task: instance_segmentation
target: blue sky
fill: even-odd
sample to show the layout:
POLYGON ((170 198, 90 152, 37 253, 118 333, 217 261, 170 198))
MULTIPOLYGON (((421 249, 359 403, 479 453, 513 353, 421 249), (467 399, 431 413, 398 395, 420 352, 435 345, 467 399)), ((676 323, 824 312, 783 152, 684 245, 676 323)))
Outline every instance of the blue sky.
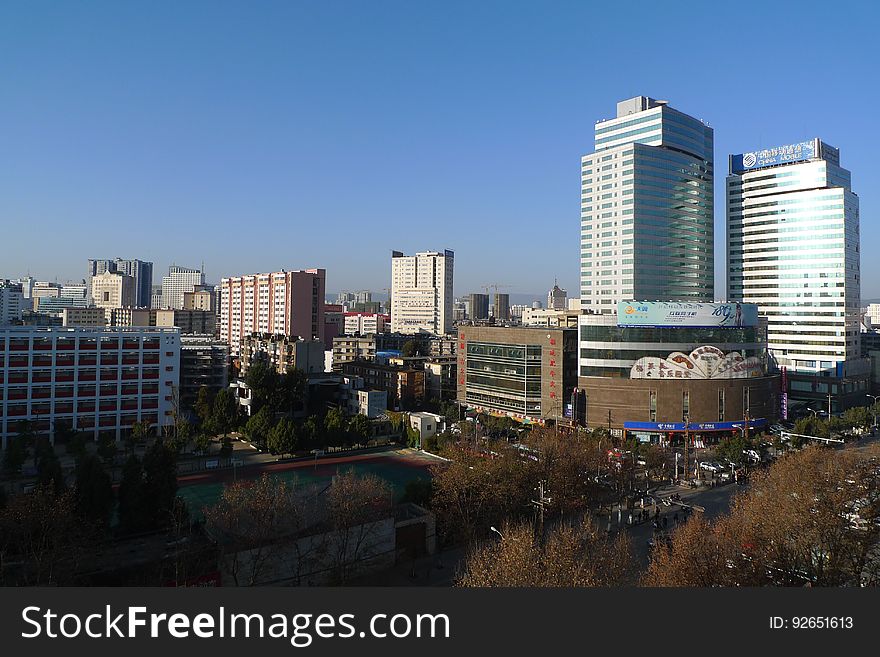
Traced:
POLYGON ((861 200, 863 298, 880 296, 880 262, 870 256, 878 239, 878 104, 876 27, 880 14, 870 3, 736 3, 438 2, 6 2, 0 8, 0 278, 30 273, 44 279, 81 278, 89 256, 153 259, 157 283, 167 264, 205 265, 210 281, 231 274, 320 266, 328 270, 328 290, 388 287, 390 250, 456 249, 456 293, 472 292, 485 283, 505 284, 509 292, 543 294, 555 280, 577 294, 580 154, 591 151, 594 121, 613 116, 617 100, 641 94, 663 99, 714 126, 716 150, 716 236, 721 236, 727 154, 819 136, 839 149, 861 200))

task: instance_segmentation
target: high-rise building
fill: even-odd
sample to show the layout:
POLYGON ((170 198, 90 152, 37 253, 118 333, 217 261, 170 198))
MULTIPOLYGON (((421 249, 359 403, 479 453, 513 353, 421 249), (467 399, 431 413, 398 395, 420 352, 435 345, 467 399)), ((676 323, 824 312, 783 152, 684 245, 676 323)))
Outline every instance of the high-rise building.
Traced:
POLYGON ((149 307, 152 285, 153 263, 134 259, 125 259, 117 258, 113 260, 107 259, 88 259, 88 265, 86 282, 90 290, 91 278, 106 272, 124 274, 132 277, 134 281, 134 297, 133 304, 137 307, 149 307))
POLYGON ((22 313, 25 308, 26 301, 23 293, 21 284, 5 280, 0 280, 0 326, 7 325, 16 322, 22 318, 22 313))
POLYGON ((243 338, 257 332, 323 340, 325 328, 324 305, 326 271, 322 268, 257 274, 221 279, 220 321, 220 338, 230 345, 231 353, 238 355, 243 338))
POLYGON ((489 318, 489 295, 481 293, 471 293, 465 298, 467 318, 470 320, 484 320, 489 318))
POLYGON ((669 106, 667 102, 641 96, 617 103, 617 117, 595 123, 595 152, 581 158, 581 294, 583 310, 607 314, 616 313, 617 302, 629 299, 693 301, 713 301, 714 282, 713 245, 713 130, 702 122, 669 106))
POLYGON ((496 292, 493 299, 494 315, 495 318, 501 320, 510 320, 510 307, 509 294, 496 292))
POLYGON ((398 251, 392 251, 391 322, 391 331, 411 334, 422 332, 441 334, 451 332, 453 325, 453 284, 454 252, 449 249, 442 252, 421 252, 409 257, 398 251))
POLYGON ((559 311, 567 309, 567 294, 566 290, 559 288, 558 284, 555 283, 553 288, 548 292, 547 309, 559 311))
POLYGON ((205 275, 201 269, 194 269, 171 265, 168 274, 162 278, 162 308, 184 309, 184 293, 193 292, 198 288, 205 285, 205 275))
POLYGON ((726 188, 727 204, 728 299, 756 303, 768 322, 768 348, 777 366, 786 370, 790 398, 833 412, 863 401, 870 367, 860 355, 860 304, 859 197, 851 190, 851 172, 841 167, 839 150, 817 139, 806 141, 731 156, 726 188))
POLYGON ((134 304, 135 292, 134 279, 126 274, 106 272, 92 277, 91 282, 91 296, 96 307, 109 309, 123 307, 129 307, 134 304))

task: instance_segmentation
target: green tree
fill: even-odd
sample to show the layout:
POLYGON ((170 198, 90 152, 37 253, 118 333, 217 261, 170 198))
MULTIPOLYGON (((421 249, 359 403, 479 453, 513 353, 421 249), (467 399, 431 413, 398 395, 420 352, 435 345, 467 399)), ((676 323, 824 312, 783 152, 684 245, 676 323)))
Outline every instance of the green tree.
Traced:
POLYGON ((194 409, 202 425, 208 423, 213 412, 214 395, 209 387, 205 386, 201 386, 198 392, 196 400, 194 405, 194 409))
POLYGON ((355 441, 360 444, 366 443, 372 436, 372 424, 368 418, 359 413, 352 417, 349 423, 349 432, 355 441))
POLYGON ((203 454, 207 453, 211 443, 211 439, 209 435, 200 431, 195 438, 195 449, 203 454))
POLYGON ((873 424, 873 417, 867 407, 853 407, 845 411, 842 417, 843 421, 850 427, 862 429, 871 427, 873 424))
POLYGON ((225 437, 236 425, 238 418, 238 406, 234 393, 229 388, 224 388, 215 396, 214 401, 210 424, 213 431, 225 437))
POLYGON ((319 422, 317 417, 311 414, 305 421, 302 426, 301 435, 301 441, 305 447, 310 447, 317 444, 319 436, 319 422))
POLYGON ((106 464, 112 464, 118 451, 116 440, 112 435, 106 434, 102 434, 99 438, 97 448, 97 453, 106 464))
POLYGON ((258 360, 251 363, 245 376, 245 382, 251 393, 252 404, 251 409, 252 413, 258 412, 268 405, 271 410, 275 410, 274 406, 277 402, 278 375, 274 368, 264 361, 258 360))
POLYGON ((744 450, 750 448, 750 444, 742 435, 728 438, 721 441, 715 450, 716 456, 733 462, 739 465, 743 464, 745 460, 744 450))
POLYGON ((262 448, 266 447, 269 434, 273 425, 273 414, 268 406, 264 406, 255 414, 250 417, 245 426, 245 432, 249 440, 253 443, 262 448))
POLYGON ((151 513, 150 522, 150 528, 165 528, 170 522, 175 500, 177 493, 177 454, 161 439, 157 439, 145 455, 143 463, 144 473, 144 487, 147 498, 150 502, 151 513))
POLYGON ((415 340, 407 340, 403 345, 401 352, 403 357, 414 357, 420 354, 421 348, 419 342, 415 340))
POLYGON ((133 455, 136 447, 145 443, 147 438, 150 436, 152 428, 151 424, 146 420, 134 424, 125 440, 126 452, 133 455))
POLYGON ((140 459, 132 453, 123 466, 122 477, 118 492, 118 512, 120 529, 122 533, 136 533, 146 530, 149 526, 149 510, 150 502, 148 498, 145 485, 143 465, 140 459))
POLYGON ((39 447, 36 451, 35 458, 35 462, 38 478, 38 485, 51 489, 55 494, 59 494, 66 488, 63 474, 59 460, 52 445, 47 442, 39 447))
POLYGON ((227 459, 232 456, 234 450, 231 438, 227 436, 223 436, 221 443, 221 447, 219 451, 219 454, 221 458, 227 459))
POLYGON ((278 377, 276 383, 275 395, 272 401, 273 411, 290 414, 291 416, 302 408, 304 402, 307 379, 305 372, 297 368, 291 368, 285 374, 278 377))
POLYGON ((324 419, 324 427, 326 444, 329 446, 338 446, 342 445, 345 437, 347 423, 344 413, 340 408, 336 407, 329 410, 324 419))
POLYGON ((23 441, 18 437, 12 437, 7 440, 7 444, 6 448, 3 452, 3 467, 5 472, 9 475, 16 475, 21 473, 22 467, 28 456, 28 450, 23 441))
POLYGON ((297 442, 296 427, 291 419, 282 417, 269 432, 267 443, 269 450, 274 454, 279 454, 283 456, 286 454, 293 454, 297 448, 297 442))
POLYGON ((87 455, 77 462, 76 473, 75 494, 78 512, 92 522, 106 524, 109 520, 114 501, 111 479, 98 458, 92 455, 87 455))

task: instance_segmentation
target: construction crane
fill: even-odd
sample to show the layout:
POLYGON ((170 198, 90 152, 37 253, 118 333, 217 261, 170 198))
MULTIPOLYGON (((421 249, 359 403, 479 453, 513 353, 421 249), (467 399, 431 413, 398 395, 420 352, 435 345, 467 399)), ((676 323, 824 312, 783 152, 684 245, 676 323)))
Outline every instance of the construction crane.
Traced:
POLYGON ((512 286, 505 284, 501 284, 494 283, 490 284, 485 284, 480 287, 485 290, 488 295, 490 291, 494 289, 496 295, 499 289, 506 289, 512 286))

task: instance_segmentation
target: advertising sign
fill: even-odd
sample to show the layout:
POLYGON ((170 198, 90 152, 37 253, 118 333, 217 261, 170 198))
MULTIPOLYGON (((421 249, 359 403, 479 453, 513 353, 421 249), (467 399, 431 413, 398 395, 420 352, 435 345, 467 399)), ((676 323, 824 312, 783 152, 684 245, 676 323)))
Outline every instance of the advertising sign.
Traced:
POLYGON ((726 327, 737 328, 758 326, 758 309, 756 304, 734 302, 728 303, 653 302, 625 302, 618 302, 617 315, 618 327, 677 327, 707 328, 726 327))
POLYGON ((739 352, 730 352, 726 354, 716 347, 709 345, 705 345, 695 349, 688 354, 674 352, 665 358, 653 356, 646 356, 639 359, 631 366, 630 378, 637 379, 673 379, 735 379, 761 377, 764 372, 764 366, 761 359, 753 356, 745 357, 739 352))
POLYGON ((808 160, 818 156, 817 147, 817 140, 811 140, 797 143, 784 145, 731 156, 731 173, 742 173, 754 169, 775 165, 793 162, 808 160))
MULTIPOLYGON (((685 422, 662 423, 642 422, 624 422, 624 430, 631 431, 648 431, 681 432, 685 431, 685 422)), ((693 432, 710 431, 728 431, 740 429, 745 425, 743 420, 737 421, 725 422, 708 422, 702 423, 692 422, 687 426, 688 430, 693 432)), ((766 418, 751 418, 748 422, 749 429, 753 429, 762 427, 767 424, 766 418)))

